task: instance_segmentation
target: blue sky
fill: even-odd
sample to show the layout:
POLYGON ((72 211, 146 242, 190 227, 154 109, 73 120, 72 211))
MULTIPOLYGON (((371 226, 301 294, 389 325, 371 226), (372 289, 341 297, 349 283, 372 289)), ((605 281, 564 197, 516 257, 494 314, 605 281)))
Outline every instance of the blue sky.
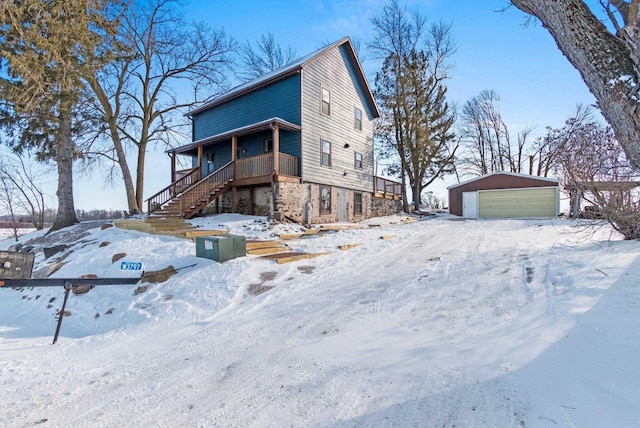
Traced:
MULTIPOLYGON (((577 103, 590 104, 595 101, 577 72, 561 54, 549 33, 538 24, 525 26, 526 15, 513 7, 501 12, 508 4, 508 0, 409 0, 403 3, 411 10, 418 9, 430 22, 443 21, 452 24, 452 35, 458 45, 458 50, 451 60, 455 67, 448 85, 450 101, 461 105, 484 89, 493 89, 501 95, 500 110, 512 136, 526 127, 536 126, 532 137, 543 135, 545 126, 561 126, 566 118, 573 112, 577 103)), ((366 42, 372 38, 373 32, 370 18, 381 11, 385 2, 381 0, 271 0, 267 1, 247 0, 194 0, 186 4, 185 11, 189 19, 203 21, 216 28, 222 28, 240 42, 257 40, 261 35, 271 32, 282 46, 291 46, 302 56, 315 50, 325 43, 348 36, 361 42, 361 49, 366 49, 366 42)), ((82 209, 101 208, 126 209, 126 200, 123 188, 103 189, 98 176, 90 180, 76 179, 76 207, 82 209), (103 195, 98 201, 94 198, 96 186, 100 187, 103 195)), ((159 150, 148 157, 145 198, 169 184, 170 168, 166 155, 159 150)), ((366 51, 363 66, 372 86, 377 64, 366 51)), ((442 192, 442 185, 435 191, 442 192)))

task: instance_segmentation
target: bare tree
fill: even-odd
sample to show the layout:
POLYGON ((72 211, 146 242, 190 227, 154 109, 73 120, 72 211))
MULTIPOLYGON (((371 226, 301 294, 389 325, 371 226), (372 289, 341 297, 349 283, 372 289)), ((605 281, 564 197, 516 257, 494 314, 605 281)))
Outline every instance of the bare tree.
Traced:
POLYGON ((518 133, 514 143, 507 126, 503 119, 498 106, 500 99, 499 95, 494 90, 484 90, 477 96, 467 101, 462 108, 461 119, 461 135, 466 146, 466 155, 462 160, 466 169, 473 173, 482 175, 492 172, 505 171, 517 173, 522 173, 523 169, 527 139, 531 131, 530 127, 518 133))
POLYGON ((18 227, 17 229, 16 206, 15 198, 16 190, 14 185, 10 179, 8 174, 5 173, 5 166, 3 160, 0 159, 0 205, 8 214, 10 219, 13 236, 16 242, 19 240, 18 227))
POLYGON ((547 177, 551 172, 556 171, 559 167, 566 143, 587 123, 593 121, 592 108, 579 104, 571 117, 565 121, 565 125, 561 128, 555 128, 547 127, 545 136, 536 139, 531 148, 532 152, 529 156, 529 174, 547 177))
POLYGON ((624 149, 633 167, 640 170, 640 17, 639 12, 640 0, 599 0, 612 23, 615 33, 611 32, 594 14, 584 0, 511 0, 512 4, 529 15, 537 17, 551 34, 563 54, 580 73, 587 86, 596 98, 603 115, 612 127, 617 139, 624 149))
POLYGON ((43 191, 43 185, 49 172, 49 168, 42 165, 36 165, 32 162, 28 162, 24 154, 20 156, 13 155, 3 151, 0 161, 0 179, 2 182, 2 196, 0 196, 0 202, 4 202, 8 210, 13 213, 17 211, 28 214, 34 227, 38 230, 44 229, 45 220, 44 218, 45 212, 45 195, 43 191))
POLYGON ((248 81, 261 76, 269 72, 280 68, 296 59, 297 51, 290 46, 283 49, 275 39, 273 32, 261 35, 254 48, 248 41, 240 47, 239 53, 242 66, 242 70, 238 73, 238 77, 243 81, 248 81))
POLYGON ((96 119, 103 123, 102 131, 108 142, 107 148, 97 148, 87 151, 87 155, 100 159, 105 158, 117 164, 123 178, 130 214, 142 211, 146 154, 151 143, 159 143, 170 146, 177 136, 183 136, 186 129, 181 113, 200 105, 212 96, 218 94, 225 89, 227 67, 231 64, 230 54, 235 50, 235 43, 223 30, 213 29, 202 23, 190 24, 186 22, 177 0, 147 0, 133 3, 125 13, 117 35, 110 42, 117 55, 117 60, 100 69, 86 80, 95 96, 96 119), (127 144, 133 145, 136 158, 135 183, 127 160, 127 144))
POLYGON ((559 151, 561 168, 572 197, 572 205, 575 210, 579 209, 578 201, 583 198, 590 204, 585 212, 588 218, 604 218, 627 239, 640 239, 640 185, 638 172, 632 168, 612 130, 588 119, 569 126, 564 143, 559 151))

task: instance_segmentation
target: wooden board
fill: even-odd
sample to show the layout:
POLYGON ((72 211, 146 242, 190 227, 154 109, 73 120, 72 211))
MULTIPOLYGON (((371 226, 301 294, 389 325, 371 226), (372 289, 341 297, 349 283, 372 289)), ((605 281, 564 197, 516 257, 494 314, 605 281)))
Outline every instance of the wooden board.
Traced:
POLYGON ((379 239, 384 240, 388 240, 393 239, 397 236, 393 235, 383 235, 382 237, 381 235, 379 239))
POLYGON ((322 225, 320 226, 320 230, 325 231, 336 231, 345 230, 358 229, 362 229, 365 227, 359 224, 351 224, 349 225, 322 225))
POLYGON ((193 239, 197 237, 208 236, 217 236, 229 234, 229 230, 203 230, 199 229, 197 230, 178 230, 175 232, 185 232, 185 237, 188 238, 193 239))
POLYGON ((279 240, 247 240, 246 243, 246 249, 248 250, 252 249, 267 248, 277 247, 281 245, 283 241, 279 240))
POLYGON ((297 239, 303 236, 305 234, 303 233, 289 233, 287 234, 279 234, 278 237, 282 240, 288 240, 297 239))
POLYGON ((315 258, 324 255, 331 254, 330 252, 316 253, 305 253, 287 252, 285 253, 277 254, 262 256, 261 258, 272 260, 276 261, 279 264, 293 262, 298 260, 315 258))
POLYGON ((355 243, 353 244, 340 245, 337 247, 341 250, 347 250, 355 247, 360 246, 363 244, 361 243, 355 243))
POLYGON ((320 229, 307 229, 306 231, 305 229, 304 235, 315 235, 319 233, 320 231, 320 229))
POLYGON ((291 248, 285 245, 284 246, 274 247, 259 248, 251 249, 247 250, 247 254, 250 255, 263 255, 276 254, 285 252, 290 251, 291 248))

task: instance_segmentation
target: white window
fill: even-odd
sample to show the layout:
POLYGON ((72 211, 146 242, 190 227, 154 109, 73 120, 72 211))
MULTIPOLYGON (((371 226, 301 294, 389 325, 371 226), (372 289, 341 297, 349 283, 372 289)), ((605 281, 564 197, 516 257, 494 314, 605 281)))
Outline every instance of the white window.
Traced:
POLYGON ((322 113, 326 115, 330 115, 331 111, 331 99, 330 92, 327 88, 322 88, 322 102, 321 109, 322 113))
POLYGON ((263 153, 268 153, 273 152, 273 142, 272 138, 268 138, 263 140, 263 153))
POLYGON ((361 153, 355 152, 354 157, 354 167, 357 169, 362 169, 363 167, 363 156, 361 153))
POLYGON ((362 110, 355 108, 354 128, 357 130, 362 130, 362 110))
POLYGON ((326 166, 331 166, 331 143, 327 141, 323 140, 321 142, 321 165, 326 166))

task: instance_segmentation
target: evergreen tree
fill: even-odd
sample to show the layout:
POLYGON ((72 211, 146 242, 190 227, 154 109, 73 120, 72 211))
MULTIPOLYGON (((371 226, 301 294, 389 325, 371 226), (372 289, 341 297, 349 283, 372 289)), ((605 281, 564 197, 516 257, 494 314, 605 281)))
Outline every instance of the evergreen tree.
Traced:
POLYGON ((454 122, 454 116, 446 100, 446 87, 430 72, 428 59, 425 53, 412 50, 407 54, 398 59, 395 55, 391 55, 386 59, 381 72, 376 77, 376 92, 383 114, 383 120, 388 126, 379 127, 379 134, 387 150, 397 153, 400 162, 391 166, 391 172, 398 173, 403 169, 407 174, 416 204, 421 204, 421 191, 439 177, 447 173, 453 172, 453 161, 456 148, 450 150, 450 143, 455 139, 451 128, 454 122))
POLYGON ((79 106, 85 88, 82 79, 108 60, 109 53, 101 48, 104 35, 114 29, 109 14, 112 4, 107 0, 71 0, 62 2, 38 0, 7 0, 0 3, 0 126, 9 138, 9 143, 18 151, 29 149, 35 150, 40 160, 52 159, 57 163, 58 181, 57 193, 58 201, 58 211, 51 230, 56 230, 78 223, 74 207, 73 190, 73 163, 76 151, 74 136, 81 132, 82 116, 79 106))

